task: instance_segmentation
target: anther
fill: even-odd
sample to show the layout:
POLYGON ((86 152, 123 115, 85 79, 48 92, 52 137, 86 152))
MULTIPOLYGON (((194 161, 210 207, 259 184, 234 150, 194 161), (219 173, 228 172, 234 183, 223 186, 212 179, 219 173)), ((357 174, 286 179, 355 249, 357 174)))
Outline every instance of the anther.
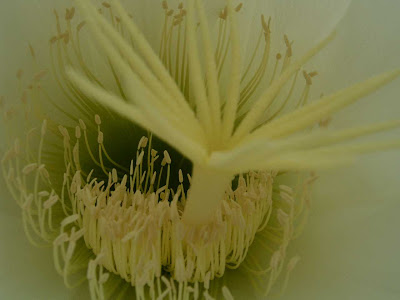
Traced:
POLYGON ((140 140, 138 144, 138 149, 143 148, 145 148, 147 146, 148 138, 144 136, 140 139, 140 140))
POLYGON ((12 158, 15 154, 14 149, 11 149, 7 151, 3 156, 1 162, 3 163, 11 159, 12 159, 12 158))
POLYGON ((271 17, 269 18, 268 23, 266 22, 265 17, 262 13, 261 17, 261 21, 263 29, 265 33, 270 33, 270 27, 271 17))
POLYGON ((20 152, 20 143, 19 139, 16 139, 14 142, 14 150, 16 155, 18 155, 20 152))
POLYGON ((35 60, 36 58, 36 57, 34 49, 31 44, 29 44, 29 48, 31 55, 35 60))
POLYGON ((41 130, 41 135, 44 136, 46 132, 47 128, 47 120, 43 120, 41 130))
POLYGON ((77 30, 78 32, 87 24, 85 23, 87 22, 83 21, 77 25, 77 30))
POLYGON ((44 209, 48 209, 52 207, 58 200, 58 196, 54 195, 54 196, 49 197, 49 199, 43 203, 43 207, 44 209))
POLYGON ((276 269, 278 266, 281 259, 281 255, 279 251, 277 251, 272 255, 271 259, 270 264, 273 269, 276 269))
POLYGON ((111 5, 107 2, 103 2, 102 5, 106 8, 111 8, 111 5))
POLYGON ((241 3, 237 5, 235 9, 236 12, 238 12, 242 9, 243 5, 243 3, 241 3))
POLYGON ((65 233, 60 234, 53 242, 53 245, 58 246, 59 246, 68 241, 68 235, 65 233))
POLYGON ((34 81, 38 81, 42 79, 47 73, 47 71, 45 70, 43 70, 34 75, 34 81))
POLYGON ((287 223, 289 219, 289 217, 287 213, 285 213, 282 209, 278 209, 277 214, 277 218, 281 226, 285 226, 287 223))
POLYGON ((37 168, 37 163, 32 163, 27 165, 22 169, 22 173, 25 175, 28 175, 29 174, 37 168))
POLYGON ((164 10, 168 10, 168 5, 167 1, 163 0, 165 1, 162 1, 162 7, 164 10))
POLYGON ((282 58, 282 54, 278 53, 276 56, 276 58, 278 61, 282 58))
POLYGON ((182 183, 183 183, 183 174, 181 168, 179 171, 179 182, 182 183))
POLYGON ((169 154, 167 150, 165 150, 164 153, 164 159, 165 159, 167 164, 171 164, 171 159, 169 154))
POLYGON ((135 161, 131 160, 130 169, 130 176, 132 176, 134 171, 134 162, 135 161))
POLYGON ((23 104, 27 104, 27 93, 28 92, 24 91, 21 97, 21 101, 23 104))
POLYGON ((115 168, 113 168, 112 171, 112 176, 113 182, 116 182, 114 183, 118 182, 118 177, 117 172, 115 168))
POLYGON ((58 127, 59 131, 64 138, 68 141, 70 140, 70 137, 67 129, 64 127, 60 125, 58 127))
POLYGON ((85 131, 87 129, 86 125, 82 119, 79 119, 79 121, 80 127, 83 128, 81 129, 85 131))
POLYGON ((97 125, 101 125, 101 119, 99 115, 97 113, 95 116, 95 122, 97 125))
POLYGON ((280 190, 281 190, 289 194, 293 194, 293 189, 290 187, 286 185, 279 185, 280 190))
POLYGON ((38 196, 41 197, 48 197, 50 195, 48 191, 42 191, 38 193, 38 196))
POLYGON ((228 12, 227 7, 226 7, 220 12, 219 16, 221 19, 226 20, 228 12))
POLYGON ((303 71, 303 75, 306 81, 307 86, 308 85, 312 85, 312 80, 310 75, 305 71, 303 71))
POLYGON ((136 161, 136 165, 138 166, 142 163, 144 155, 144 151, 141 151, 141 152, 138 157, 136 161))
POLYGON ((21 79, 23 75, 23 71, 24 70, 20 69, 18 70, 16 75, 18 79, 21 79))
POLYGON ((81 137, 81 130, 79 126, 76 126, 75 131, 75 137, 78 139, 82 138, 81 137))
POLYGON ((68 44, 70 40, 70 36, 69 32, 65 32, 62 36, 62 38, 65 44, 68 44))
POLYGON ((332 120, 332 117, 327 117, 329 118, 326 118, 320 121, 319 124, 320 127, 324 128, 328 127, 332 120))
POLYGON ((65 17, 66 21, 70 21, 72 18, 73 20, 73 18, 75 14, 75 8, 73 7, 70 9, 67 8, 66 11, 65 17))
POLYGON ((297 264, 300 260, 300 256, 293 256, 295 257, 291 258, 287 266, 287 270, 290 272, 291 271, 295 268, 297 264))
POLYGON ((53 44, 57 42, 58 41, 58 37, 57 36, 53 36, 49 41, 52 45, 53 44))
POLYGON ((50 177, 50 175, 45 166, 46 165, 41 165, 38 169, 38 170, 42 176, 43 176, 47 179, 51 178, 50 177))
POLYGON ((97 140, 99 144, 103 144, 104 140, 104 136, 103 132, 99 131, 98 134, 98 138, 97 140))
POLYGON ((293 55, 292 49, 292 45, 289 40, 286 34, 284 35, 284 39, 287 49, 287 56, 290 57, 293 55))

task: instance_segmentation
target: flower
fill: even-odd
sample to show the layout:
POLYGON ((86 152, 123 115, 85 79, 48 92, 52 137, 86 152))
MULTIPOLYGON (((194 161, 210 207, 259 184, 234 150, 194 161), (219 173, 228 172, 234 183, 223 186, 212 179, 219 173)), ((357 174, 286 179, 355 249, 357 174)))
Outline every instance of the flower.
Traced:
MULTIPOLYGON (((179 143, 179 135, 175 135, 178 144, 174 145, 175 146, 190 158, 195 164, 195 171, 196 169, 196 163, 203 167, 205 163, 199 163, 199 159, 195 158, 193 158, 192 151, 196 150, 196 148, 198 148, 197 150, 201 150, 201 147, 199 147, 191 148, 187 149, 187 145, 184 141, 184 143, 180 142, 180 146, 178 145, 179 143)), ((80 87, 83 92, 87 93, 87 92, 91 93, 90 87, 91 89, 96 88, 95 86, 87 84, 84 83, 88 83, 87 81, 85 82, 85 78, 81 78, 80 76, 75 73, 69 72, 71 77, 76 85, 80 87), (84 84, 82 84, 83 81, 84 84)), ((32 164, 29 164, 24 167, 23 172, 27 174, 33 171, 42 172, 43 172, 42 176, 46 177, 46 172, 44 167, 41 167, 40 163, 36 165, 32 164)), ((64 138, 64 145, 68 150, 70 138, 69 134, 64 127, 59 127, 60 131, 64 138)), ((102 122, 100 118, 96 114, 96 123, 98 126, 99 135, 98 138, 99 144, 102 145, 103 143, 103 135, 101 131, 100 130, 100 124, 102 127, 102 122)), ((287 216, 284 211, 285 210, 279 210, 278 208, 277 213, 277 218, 280 224, 285 223, 284 219, 288 217, 287 216)), ((167 132, 161 130, 166 128, 158 127, 153 127, 154 129, 153 128, 154 133, 159 134, 162 138, 165 133, 167 135, 173 133, 175 131, 167 132)), ((236 156, 241 159, 240 160, 236 159, 236 160, 227 161, 230 163, 226 163, 224 164, 230 167, 234 165, 239 161, 243 164, 244 157, 239 155, 240 156, 236 156)), ((76 131, 76 135, 78 139, 81 134, 80 130, 82 129, 86 135, 85 127, 87 126, 83 123, 81 123, 80 129, 76 131)), ((72 231, 71 236, 78 237, 75 239, 79 240, 78 239, 79 234, 86 234, 87 232, 80 231, 76 232, 72 231)), ((113 65, 117 66, 116 71, 121 71, 120 66, 123 68, 123 64, 118 66, 118 58, 116 61, 115 59, 112 61, 113 65)), ((53 193, 51 193, 48 202, 47 200, 47 204, 50 208, 54 199, 54 201, 58 200, 53 197, 52 199, 53 193)), ((74 177, 73 182, 71 185, 71 189, 72 193, 75 193, 76 187, 72 188, 73 183, 78 184, 78 177, 74 177)), ((264 20, 263 19, 263 24, 265 33, 268 34, 269 28, 269 27, 268 23, 264 20)), ((233 6, 232 8, 226 11, 222 12, 224 13, 226 18, 226 14, 231 17, 233 16, 233 6)), ((310 73, 306 73, 304 74, 307 81, 307 83, 310 81, 313 73, 312 72, 310 73)), ((290 43, 286 38, 287 48, 287 53, 291 53, 291 47, 290 43)), ((69 223, 65 221, 77 221, 76 217, 72 217, 63 221, 65 225, 67 223, 69 223)), ((65 237, 65 235, 60 234, 56 241, 58 241, 62 243, 63 241, 63 237, 65 237)), ((164 160, 167 164, 169 160, 169 156, 168 154, 164 154, 164 160)), ((113 173, 112 180, 117 181, 118 181, 118 179, 114 180, 115 177, 116 179, 119 175, 114 172, 111 173, 113 173)), ((207 174, 206 178, 218 172, 204 172, 207 174)), ((208 78, 207 85, 210 86, 213 81, 212 78, 208 78)), ((273 256, 276 254, 275 253, 273 254, 271 263, 274 262, 274 257, 278 260, 279 262, 279 256, 273 256)), ((197 94, 195 90, 195 95, 200 95, 201 93, 201 87, 198 87, 197 94)), ((109 155, 107 153, 103 146, 100 151, 101 154, 103 150, 104 151, 104 155, 107 156, 109 155)), ((240 168, 235 170, 235 172, 240 171, 247 171, 247 169, 240 169, 241 168, 239 167, 234 167, 236 168, 240 168)), ((148 127, 151 127, 148 125, 154 125, 152 124, 145 123, 149 121, 150 120, 145 120, 143 124, 148 127)), ((252 147, 250 148, 250 153, 254 153, 255 152, 251 152, 257 145, 251 145, 252 147)), ((139 161, 140 160, 142 156, 143 159, 143 154, 140 153, 142 152, 138 152, 139 161)), ((107 31, 106 26, 105 28, 104 25, 100 25, 103 23, 97 23, 97 25, 103 26, 103 28, 103 29, 107 31)), ((43 73, 38 72, 36 76, 39 77, 43 76, 43 73)), ((248 165, 251 162, 245 162, 245 168, 249 168, 248 165)), ((233 34, 231 41, 233 45, 234 43, 235 39, 233 34)), ((68 40, 69 36, 63 35, 62 38, 68 40)), ((196 65, 196 61, 195 60, 191 62, 192 65, 196 65)), ((227 179, 222 178, 222 180, 221 184, 217 185, 218 186, 222 185, 223 186, 222 182, 227 179)), ((139 146, 146 142, 142 139, 139 146)), ((207 189, 205 189, 200 186, 200 191, 204 191, 207 189)), ((68 10, 67 14, 72 14, 72 10, 68 10)), ((234 18, 232 18, 231 23, 232 21, 232 26, 234 26, 234 18)), ((99 36, 100 38, 104 38, 104 37, 100 32, 99 36)), ((197 73, 191 73, 194 78, 195 78, 196 74, 197 73)), ((104 168, 103 164, 100 160, 100 164, 102 168, 104 168)), ((214 182, 214 180, 211 181, 211 182, 206 185, 208 186, 214 182)), ((283 188, 283 192, 285 192, 285 190, 290 192, 290 190, 286 190, 286 188, 283 188)), ((185 128, 190 130, 190 128, 189 123, 187 127, 185 128)), ((203 25, 206 23, 203 21, 201 21, 201 25, 203 25)), ((154 122, 158 120, 154 119, 154 117, 151 121, 154 122)), ((222 158, 226 158, 227 156, 225 153, 222 158)), ((26 207, 26 203, 28 202, 28 206, 29 205, 29 201, 23 203, 26 207)), ((95 90, 95 92, 99 93, 101 91, 99 90, 95 90)), ((200 207, 195 210, 198 211, 201 209, 201 205, 200 207)), ((194 82, 200 82, 200 78, 194 82)), ((309 92, 305 89, 305 95, 309 92)), ((189 217, 189 220, 193 220, 193 217, 189 217)), ((235 85, 230 85, 233 87, 238 86, 237 85, 233 84, 235 85)), ((140 84, 139 86, 136 86, 136 88, 141 88, 140 84)), ((305 103, 307 99, 307 97, 306 96, 304 101, 305 103)), ((206 118, 206 114, 203 114, 203 117, 206 118)), ((205 178, 199 181, 204 182, 205 178)), ((190 137, 195 137, 191 133, 190 137)), ((221 146, 217 146, 218 151, 221 146)), ((193 175, 195 176, 193 180, 196 180, 196 175, 193 175)), ((90 236, 88 237, 85 236, 85 239, 88 238, 90 239, 90 236)), ((209 216, 208 212, 204 215, 209 216)), ((191 50, 194 50, 193 45, 192 46, 191 50)), ((100 100, 104 97, 101 97, 97 100, 100 100)), ((75 158, 75 151, 74 149, 74 160, 75 158)), ((199 220, 200 223, 205 220, 199 220)), ((235 61, 233 61, 233 65, 235 65, 235 61)), ((227 106, 229 111, 229 105, 225 105, 227 106)), ((128 105, 125 109, 129 109, 128 105)), ((190 202, 190 197, 192 196, 189 196, 189 204, 190 202)), ((179 273, 175 275, 179 277, 179 273)), ((91 246, 92 248, 96 248, 92 245, 91 246)), ((211 204, 216 202, 214 200, 211 204)), ((254 166, 249 169, 255 168, 254 166)), ((85 8, 83 8, 83 11, 85 11, 85 8)), ((202 31, 205 28, 201 28, 202 31)), ((192 45, 194 42, 196 41, 192 41, 192 45)), ((290 55, 286 56, 290 58, 290 55)), ((147 63, 151 64, 151 61, 147 63)), ((306 87, 307 88, 309 84, 307 84, 306 87)), ((228 99, 232 99, 229 96, 228 99)), ((201 104, 197 104, 198 107, 201 104)), ((160 109, 166 109, 161 107, 160 109)), ((207 122, 203 123, 207 125, 207 122)), ((42 130, 44 132, 44 126, 42 130)), ((297 140, 297 142, 298 142, 302 140, 297 140)), ((224 175, 221 177, 225 177, 225 173, 224 175)), ((217 177, 215 180, 219 180, 217 177)), ((105 6, 107 8, 108 8, 106 4, 105 6)), ((158 77, 159 74, 156 73, 158 77)), ((139 117, 135 119, 139 119, 140 121, 139 117)), ((284 146, 286 145, 280 145, 282 146, 280 147, 284 146)), ((229 176, 230 176, 234 174, 230 174, 229 176)), ((189 14, 190 16, 190 12, 189 10, 189 14)), ((97 21, 95 22, 99 22, 101 21, 97 21)), ((153 104, 157 105, 157 103, 153 104)), ((169 138, 166 140, 170 140, 169 138)), ((230 149, 228 148, 228 150, 232 150, 230 149)), ((286 148, 282 148, 280 149, 284 149, 286 148)), ((67 150, 67 154, 68 156, 68 152, 67 150)), ((178 181, 182 181, 181 179, 178 181)), ((239 179, 239 183, 240 185, 240 181, 239 179)), ((95 254, 99 254, 101 253, 97 253, 95 254)), ((203 282, 204 278, 202 278, 203 282)), ((144 109, 145 109, 145 105, 144 108, 142 107, 144 109)), ((224 148, 221 149, 225 150, 224 148)), ((196 216, 197 214, 193 215, 196 216)), ((235 47, 232 48, 235 49, 235 47)), ((127 58, 126 55, 125 58, 127 58)), ((210 90, 209 93, 211 93, 210 90)), ((146 112, 149 113, 149 111, 146 112)), ((289 265, 291 265, 290 262, 289 265)), ((169 13, 168 11, 167 14, 169 13)), ((192 30, 193 31, 194 27, 192 30)), ((290 126, 289 129, 290 131, 290 126)), ((83 221, 84 223, 84 218, 83 221)), ((55 243, 58 244, 57 242, 55 243)), ((293 262, 295 261, 294 259, 293 262)), ((195 173, 196 174, 196 170, 195 173)))

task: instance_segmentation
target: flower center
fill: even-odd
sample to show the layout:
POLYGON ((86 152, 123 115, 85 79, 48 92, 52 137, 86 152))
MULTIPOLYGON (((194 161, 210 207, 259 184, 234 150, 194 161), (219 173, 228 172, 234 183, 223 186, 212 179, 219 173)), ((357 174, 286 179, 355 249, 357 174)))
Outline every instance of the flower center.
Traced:
MULTIPOLYGON (((282 271, 282 265, 285 259, 287 246, 297 230, 294 226, 297 218, 304 213, 304 205, 307 200, 307 187, 311 182, 306 183, 296 196, 292 188, 281 184, 277 191, 280 201, 272 202, 276 172, 252 172, 238 177, 237 187, 233 189, 230 183, 221 196, 221 206, 215 207, 214 217, 205 225, 192 227, 182 220, 182 214, 185 208, 188 193, 184 187, 184 181, 192 179, 190 175, 184 176, 181 169, 178 174, 180 185, 175 189, 170 187, 170 165, 173 163, 167 151, 163 152, 162 159, 156 150, 151 148, 151 139, 144 137, 140 140, 136 156, 136 160, 132 160, 129 172, 120 178, 115 167, 109 172, 107 181, 100 181, 92 177, 92 172, 85 178, 80 167, 79 153, 74 150, 73 159, 68 153, 71 148, 69 135, 64 127, 59 127, 60 131, 64 137, 65 157, 65 164, 68 168, 64 176, 63 191, 67 191, 60 200, 64 210, 70 212, 64 223, 74 222, 81 228, 85 243, 97 256, 96 264, 103 266, 109 271, 119 275, 141 291, 143 287, 150 287, 167 273, 178 282, 186 286, 191 283, 200 282, 208 288, 211 280, 223 276, 226 268, 235 269, 242 264, 258 232, 265 234, 273 228, 273 233, 266 239, 271 239, 271 244, 262 246, 271 254, 271 262, 264 271, 262 263, 255 260, 248 263, 247 268, 255 273, 267 273, 271 270, 276 273, 270 280, 271 284, 282 271), (166 182, 162 181, 162 173, 167 172, 166 182), (299 197, 301 201, 295 202, 294 197, 299 197)), ((64 243, 74 243, 73 234, 67 238, 63 227, 55 243, 56 258, 60 255, 67 263, 71 258, 63 254, 64 243)), ((104 138, 101 132, 101 118, 96 114, 99 135, 98 142, 100 151, 105 151, 104 138)), ((82 120, 75 131, 77 140, 74 149, 77 149, 81 138, 81 129, 87 130, 82 120)), ((206 189, 217 183, 210 182, 206 189)), ((191 185, 191 189, 202 188, 191 185)), ((207 190, 202 190, 203 194, 207 196, 207 190)), ((34 170, 26 170, 27 175, 34 170)), ((101 161, 101 166, 105 169, 105 165, 101 161)), ((185 293, 191 293, 189 288, 185 293)))

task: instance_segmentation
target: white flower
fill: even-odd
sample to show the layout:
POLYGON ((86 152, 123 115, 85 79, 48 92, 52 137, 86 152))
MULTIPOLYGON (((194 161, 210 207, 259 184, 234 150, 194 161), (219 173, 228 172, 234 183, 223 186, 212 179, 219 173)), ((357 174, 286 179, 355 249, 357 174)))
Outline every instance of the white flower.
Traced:
MULTIPOLYGON (((150 112, 146 108, 146 103, 137 102, 138 108, 136 112, 136 117, 132 119, 146 127, 150 127, 153 132, 160 137, 168 141, 175 140, 173 146, 190 158, 194 162, 195 168, 194 180, 199 183, 193 185, 192 193, 189 197, 189 204, 191 198, 195 199, 195 194, 200 195, 200 197, 204 197, 204 193, 210 185, 217 183, 215 186, 220 188, 222 192, 213 196, 210 193, 210 200, 214 197, 219 199, 221 198, 220 194, 224 192, 225 181, 229 181, 232 175, 238 172, 245 172, 249 170, 261 167, 262 168, 266 168, 274 166, 284 168, 289 166, 289 167, 293 168, 293 161, 299 158, 295 156, 283 157, 278 156, 277 160, 272 159, 269 163, 262 162, 261 166, 259 157, 257 163, 253 158, 253 162, 248 158, 242 155, 241 151, 245 150, 249 153, 248 155, 254 156, 257 158, 259 151, 262 151, 263 144, 258 141, 256 135, 253 141, 254 143, 246 145, 246 141, 241 145, 242 149, 238 148, 239 150, 235 150, 236 145, 241 139, 245 137, 246 132, 250 130, 256 125, 256 123, 252 124, 248 122, 249 126, 238 127, 239 129, 235 132, 243 132, 242 137, 239 137, 234 140, 235 136, 233 138, 234 142, 230 143, 229 141, 229 137, 232 130, 233 122, 227 117, 227 122, 223 119, 227 132, 225 132, 229 136, 224 137, 224 130, 223 128, 221 137, 217 134, 213 139, 212 135, 218 132, 214 124, 214 128, 206 125, 211 121, 207 121, 207 117, 210 117, 204 112, 202 113, 200 108, 199 118, 206 132, 206 141, 204 141, 201 131, 197 130, 193 124, 193 120, 187 117, 186 112, 181 116, 187 123, 182 128, 182 133, 176 133, 173 129, 166 127, 169 123, 164 123, 156 124, 158 120, 156 116, 147 115, 148 118, 144 118, 140 121, 141 114, 150 112), (221 172, 216 170, 222 170, 221 176, 212 177, 219 172, 221 172), (200 175, 195 175, 201 173, 206 176, 199 181, 200 175), (217 152, 217 156, 213 156, 213 152, 217 152), (193 142, 194 147, 189 146, 193 142), (210 166, 213 171, 209 172, 210 166), (183 140, 182 138, 186 133, 186 136, 183 140), (218 154, 221 151, 226 153, 218 154), (289 164, 287 163, 287 159, 289 159, 289 164), (199 194, 196 190, 200 190, 199 194), (206 182, 208 178, 209 182, 206 182), (219 184, 218 181, 222 181, 219 184)), ((303 54, 307 48, 309 48, 313 46, 315 42, 326 36, 328 32, 332 29, 345 11, 348 3, 344 0, 343 3, 336 3, 333 5, 336 9, 334 10, 330 7, 331 3, 324 3, 321 5, 322 1, 315 2, 310 0, 310 6, 303 4, 299 6, 295 5, 292 1, 284 1, 279 3, 273 4, 269 2, 260 1, 259 3, 255 1, 248 4, 248 7, 244 6, 244 11, 239 22, 244 22, 244 24, 249 24, 252 22, 246 22, 252 14, 256 11, 256 15, 260 15, 260 11, 266 13, 266 15, 271 14, 276 20, 275 37, 283 36, 283 33, 288 34, 289 38, 292 39, 292 35, 295 43, 293 47, 299 53, 303 54), (303 17, 310 12, 307 19, 303 17), (285 20, 289 20, 291 22, 285 22, 285 20), (280 17, 281 13, 284 17, 280 17), (265 9, 264 4, 267 6, 265 9), (319 5, 321 7, 315 7, 319 5)), ((251 24, 246 31, 246 26, 241 27, 240 34, 241 41, 247 40, 248 41, 239 45, 239 33, 236 39, 235 37, 234 30, 231 38, 231 42, 233 46, 233 53, 236 52, 233 56, 239 59, 241 53, 250 53, 250 57, 254 46, 254 40, 258 40, 253 36, 256 31, 251 24), (234 46, 236 42, 238 46, 234 46)), ((162 22, 158 22, 155 20, 162 20, 158 17, 150 20, 151 25, 148 24, 149 18, 144 17, 141 23, 140 16, 137 19, 147 38, 150 38, 152 46, 158 49, 156 41, 160 39, 157 36, 157 29, 162 27, 162 22)), ((215 210, 210 206, 219 202, 216 201, 212 201, 206 206, 209 210, 204 210, 204 206, 204 205, 197 206, 186 218, 187 223, 203 224, 209 222, 210 213, 208 212, 215 210), (203 209, 204 213, 200 214, 203 209), (198 219, 193 219, 198 216, 198 219)), ((95 94, 97 98, 105 103, 108 100, 102 100, 105 98, 101 95, 101 91, 96 89, 95 85, 89 85, 89 82, 76 73, 69 71, 72 81, 78 86, 87 94, 91 95, 95 94)), ((226 93, 228 94, 228 99, 233 99, 235 94, 235 87, 239 87, 235 80, 239 80, 233 76, 229 80, 230 74, 226 75, 224 70, 221 83, 221 87, 229 87, 226 93)), ((155 9, 153 3, 146 2, 144 6, 143 3, 137 3, 136 11, 143 12, 143 16, 154 14, 155 9), (150 9, 146 11, 146 7, 150 9)), ((218 7, 219 3, 212 3, 215 5, 207 6, 207 11, 209 19, 209 24, 213 29, 213 15, 219 13, 224 5, 218 7)), ((117 76, 126 75, 122 65, 118 62, 118 58, 113 58, 111 61, 114 66, 117 73, 117 76)), ((199 85, 193 89, 196 96, 197 107, 201 107, 201 97, 197 98, 197 96, 202 95, 202 87, 199 85)), ((332 158, 330 155, 328 160, 325 161, 323 155, 318 158, 314 156, 314 161, 316 158, 316 167, 327 162, 332 163, 332 158)), ((239 67, 245 68, 246 64, 242 62, 247 60, 245 59, 236 61, 234 60, 230 63, 233 67, 233 74, 235 73, 235 64, 239 67)), ((232 9, 224 12, 229 14, 226 22, 233 22, 231 26, 235 27, 235 18, 232 18, 233 12, 233 6, 232 9)), ((103 33, 100 33, 100 38, 104 38, 104 31, 106 32, 106 36, 111 37, 107 32, 107 27, 105 27, 97 20, 94 27, 103 26, 103 33)), ((38 165, 30 164, 23 169, 24 173, 28 173, 32 170, 35 170, 37 167, 42 168, 38 165)), ((191 41, 188 41, 189 45, 189 51, 193 51, 197 48, 194 48, 195 38, 191 41)), ((196 56, 189 56, 191 60, 191 69, 193 69, 196 64, 196 56)), ((325 88, 329 93, 331 88, 336 85, 332 82, 329 83, 331 84, 323 86, 325 93, 325 88)), ((207 88, 212 86, 213 82, 212 77, 207 77, 207 88)), ((145 81, 152 89, 156 93, 157 86, 151 84, 151 80, 149 81, 145 81)), ((267 34, 270 29, 270 26, 264 20, 264 29, 267 34)), ((206 32, 204 27, 201 27, 205 24, 204 20, 200 20, 200 31, 206 32)), ((311 82, 312 72, 310 73, 305 73, 306 80, 311 82)), ((277 40, 273 40, 272 53, 274 53, 276 45, 278 44, 277 40)), ((287 51, 291 51, 292 46, 290 44, 289 40, 287 40, 287 51)), ((259 96, 256 90, 249 94, 255 97, 259 96)), ((64 140, 68 139, 64 129, 60 128, 64 136, 64 140)), ((321 61, 320 63, 323 69, 324 65, 324 57, 320 57, 321 61)), ((159 111, 165 113, 166 109, 159 105, 159 111)), ((225 105, 229 108, 225 111, 225 116, 229 115, 229 109, 230 105, 225 105)), ((285 144, 277 144, 281 149, 285 149, 285 144)), ((333 237, 328 234, 327 232, 326 236, 331 242, 333 237)), ((192 71, 191 76, 196 79, 196 73, 192 71)), ((103 141, 103 136, 102 133, 99 137, 99 141, 103 141)), ((282 211, 281 218, 285 219, 286 215, 282 211)), ((193 19, 192 25, 193 24, 192 30, 195 31, 195 24, 193 19)), ((134 93, 129 94, 128 98, 138 92, 136 89, 134 93)), ((97 72, 101 72, 103 67, 99 66, 97 72)), ((297 165, 296 168, 303 168, 305 165, 297 165)), ((129 82, 132 83, 136 80, 132 77, 129 82)), ((288 128, 289 132, 294 129, 296 129, 297 124, 294 128, 288 128)), ((159 77, 160 73, 154 69, 153 70, 159 77)), ((114 39, 114 43, 118 45, 118 39, 114 39)), ((221 90, 221 95, 225 95, 225 90, 221 90)), ((312 160, 308 160, 307 165, 309 167, 312 160)), ((346 203, 339 207, 341 208, 347 207, 346 203)), ((97 125, 101 123, 100 119, 96 120, 97 125)), ((141 85, 136 85, 137 89, 141 89, 141 85)), ((174 68, 170 67, 171 72, 174 73, 174 68)), ((209 91, 209 95, 213 94, 211 88, 209 91)), ((39 72, 37 76, 41 76, 44 74, 39 72)), ((168 160, 168 155, 165 155, 166 162, 168 160)), ((335 225, 342 220, 334 220, 336 221, 335 225)), ((111 57, 117 57, 115 52, 111 57)), ((146 62, 151 65, 151 59, 146 62)), ((184 103, 178 102, 178 107, 184 103)), ((322 190, 327 192, 327 186, 322 190)), ((117 104, 117 106, 113 105, 114 109, 119 107, 117 104)), ((301 158, 300 162, 304 162, 304 158, 301 158)), ((279 209, 278 212, 278 220, 282 220, 279 217, 279 209)), ((244 291, 246 287, 239 287, 244 291)), ((363 89, 369 88, 368 86, 364 86, 363 89)), ((157 105, 156 100, 152 105, 157 105)), ((125 110, 129 109, 128 105, 124 109, 125 110)), ((209 71, 208 76, 213 75, 209 71)), ((145 73, 141 73, 142 79, 145 73)), ((112 100, 114 104, 118 100, 112 100)), ((273 150, 270 154, 270 156, 274 154, 273 150)), ((45 24, 45 19, 44 21, 39 24, 45 24)), ((355 214, 352 218, 357 219, 355 214)), ((168 58, 166 58, 166 62, 168 65, 168 58)), ((168 91, 174 93, 173 89, 168 91)), ((289 59, 291 55, 285 57, 289 59)), ((354 59, 350 63, 354 64, 354 59)), ((327 64, 327 66, 332 66, 332 64, 327 64)), ((163 96, 159 92, 158 96, 163 96)), ((252 107, 247 104, 247 108, 252 107)), ((235 286, 233 286, 233 291, 235 291, 235 286)), ((211 113, 211 119, 214 117, 211 113)), ((189 17, 191 13, 189 9, 189 17)), ((205 51, 207 51, 207 47, 205 47, 205 51)), ((243 55, 244 59, 247 55, 243 55)), ((142 91, 140 95, 144 95, 142 91)), ((124 113, 124 111, 120 111, 120 113, 124 113)), ((247 140, 251 142, 251 138, 247 140)), ((211 189, 212 193, 215 189, 211 189)), ((284 223, 284 221, 280 221, 280 223, 284 223)), ((307 93, 307 88, 304 93, 307 93)), ((286 126, 286 123, 281 124, 286 126)), ((300 57, 296 55, 293 57, 300 57)), ((389 74, 388 78, 392 76, 389 74)), ((279 127, 274 130, 279 129, 281 128, 279 127)), ((314 155, 319 153, 317 151, 314 155)), ((217 209, 218 205, 214 207, 217 209)), ((171 118, 170 121, 174 122, 171 118)), ((70 37, 64 37, 68 39, 70 37)), ((223 55, 223 52, 219 52, 223 55)), ((353 82, 355 80, 349 80, 353 82)), ((141 101, 141 99, 135 101, 141 101)), ((308 100, 304 100, 305 103, 308 100)), ((165 49, 160 52, 165 51, 165 49)), ((389 67, 388 69, 393 69, 389 67)))

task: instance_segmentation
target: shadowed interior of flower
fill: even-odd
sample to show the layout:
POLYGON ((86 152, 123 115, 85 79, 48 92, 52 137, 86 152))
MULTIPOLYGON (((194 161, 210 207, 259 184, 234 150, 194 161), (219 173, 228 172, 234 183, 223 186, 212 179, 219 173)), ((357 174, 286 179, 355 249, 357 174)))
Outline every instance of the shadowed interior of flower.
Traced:
MULTIPOLYGON (((88 0, 75 0, 85 22, 78 24, 74 34, 71 24, 76 9, 68 9, 65 18, 67 31, 62 32, 60 19, 57 13, 57 35, 50 40, 54 69, 60 68, 60 83, 75 99, 70 102, 88 118, 94 118, 94 125, 77 118, 45 94, 40 82, 45 72, 36 73, 30 89, 44 97, 76 125, 58 124, 64 155, 61 159, 65 172, 58 188, 53 180, 43 150, 49 122, 43 121, 35 157, 29 146, 32 130, 26 136, 24 160, 20 158, 22 142, 16 141, 2 159, 2 168, 9 190, 22 208, 25 229, 31 241, 37 243, 31 232, 53 243, 55 264, 69 286, 71 278, 86 268, 92 297, 97 299, 117 294, 123 295, 128 290, 120 290, 118 276, 135 288, 136 298, 169 299, 197 299, 202 292, 205 298, 211 298, 210 286, 213 279, 223 277, 227 269, 244 268, 252 277, 248 280, 261 295, 268 295, 277 279, 283 275, 283 288, 299 257, 286 260, 288 243, 300 233, 306 219, 309 202, 309 187, 316 178, 314 170, 332 167, 349 162, 362 153, 378 151, 400 146, 399 140, 354 142, 354 139, 399 127, 400 121, 392 121, 361 127, 334 131, 327 128, 331 115, 376 90, 400 75, 398 70, 389 72, 311 102, 310 92, 316 72, 302 71, 303 66, 334 38, 333 33, 312 48, 302 57, 295 60, 293 44, 286 35, 282 38, 286 49, 285 55, 271 53, 272 20, 260 15, 260 33, 249 60, 242 58, 238 16, 244 4, 235 6, 228 0, 220 13, 217 35, 213 37, 203 0, 189 0, 172 10, 165 0, 160 7, 165 13, 159 50, 155 50, 137 26, 134 19, 118 1, 104 2, 101 12, 88 0), (135 157, 127 167, 111 156, 106 148, 103 128, 109 120, 102 120, 99 114, 109 112, 121 116, 154 134, 139 140, 135 157), (118 93, 107 88, 86 63, 82 54, 79 33, 86 25, 108 60, 118 93), (159 152, 154 149, 155 137, 170 145, 193 164, 192 174, 186 174, 180 168, 176 188, 171 182, 173 161, 168 151, 159 152), (280 183, 279 177, 288 172, 295 174, 300 171, 312 172, 306 179, 300 177, 293 187, 280 183), (256 257, 249 249, 256 244, 266 252, 265 258, 256 257), (97 153, 90 142, 89 132, 97 134, 97 153), (298 78, 301 72, 305 80, 304 88, 298 92, 298 78), (110 279, 104 270, 119 275, 110 279), (91 161, 84 164, 82 157, 91 161), (97 173, 103 173, 103 181, 97 173)), ((215 289, 214 297, 234 298, 228 288, 224 285, 215 289)), ((56 122, 49 121, 52 134, 56 131, 56 122)))

